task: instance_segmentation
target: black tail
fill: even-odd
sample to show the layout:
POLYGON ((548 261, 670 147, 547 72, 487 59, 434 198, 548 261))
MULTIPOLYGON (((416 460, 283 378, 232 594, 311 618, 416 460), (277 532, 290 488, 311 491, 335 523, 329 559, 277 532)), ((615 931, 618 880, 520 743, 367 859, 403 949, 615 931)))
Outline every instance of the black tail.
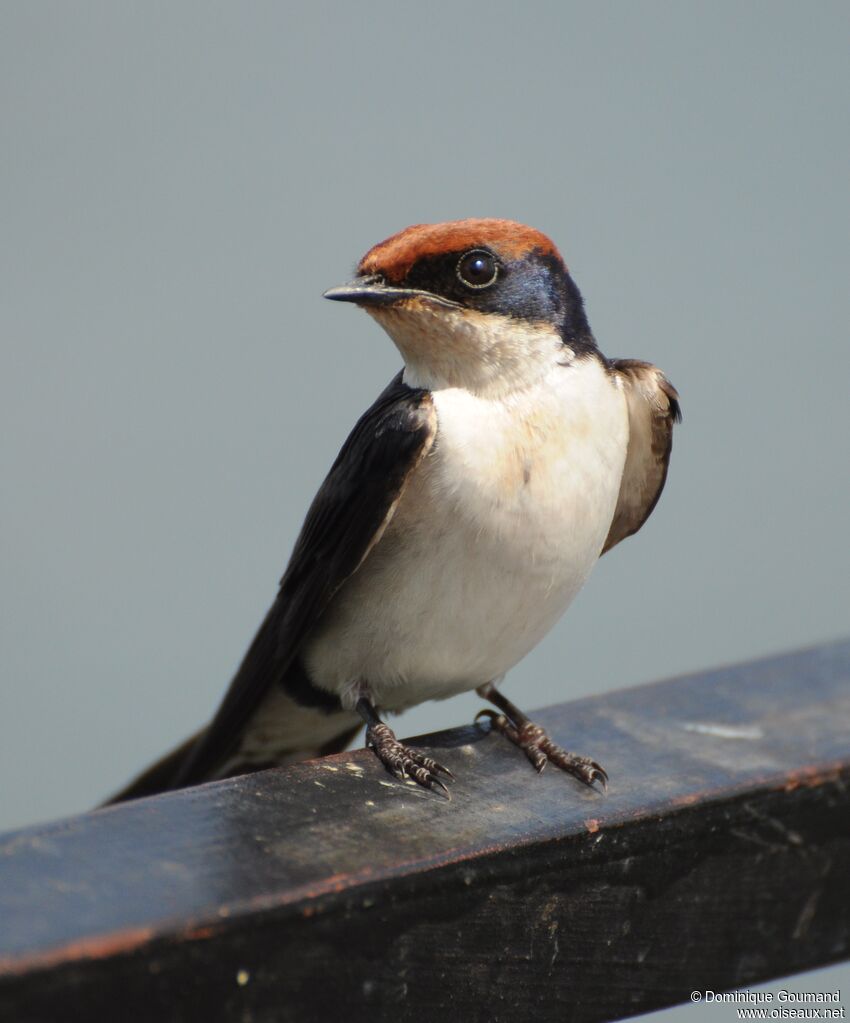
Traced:
MULTIPOLYGON (((205 732, 203 728, 152 765, 121 790, 100 805, 107 806, 186 787, 199 782, 188 783, 180 781, 184 766, 205 732)), ((275 759, 264 763, 234 760, 230 764, 225 774, 212 775, 206 780, 237 775, 344 751, 363 726, 359 723, 351 727, 343 722, 340 734, 321 744, 311 744, 309 735, 305 736, 303 743, 293 744, 293 749, 284 754, 279 752, 275 759)))
POLYGON ((170 790, 181 766, 203 733, 203 729, 189 738, 148 768, 131 782, 101 805, 106 806, 160 793, 170 790))

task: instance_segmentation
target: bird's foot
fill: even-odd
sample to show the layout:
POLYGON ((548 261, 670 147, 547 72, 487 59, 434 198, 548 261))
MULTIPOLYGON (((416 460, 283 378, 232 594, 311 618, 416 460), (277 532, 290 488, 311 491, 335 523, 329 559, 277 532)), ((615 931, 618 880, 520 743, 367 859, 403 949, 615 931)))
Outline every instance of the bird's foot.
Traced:
POLYGON ((506 737, 523 751, 539 773, 550 762, 589 786, 593 786, 594 782, 599 781, 603 791, 607 790, 608 776, 605 770, 592 759, 569 752, 552 741, 541 727, 526 719, 517 725, 505 715, 489 709, 483 709, 476 716, 475 721, 484 716, 490 719, 492 727, 506 737))
POLYGON ((403 745, 388 726, 382 722, 368 725, 366 736, 367 745, 371 746, 380 760, 397 779, 402 780, 409 777, 423 787, 442 792, 447 798, 451 798, 449 790, 437 775, 441 773, 451 780, 455 779, 451 772, 433 759, 413 748, 403 745))

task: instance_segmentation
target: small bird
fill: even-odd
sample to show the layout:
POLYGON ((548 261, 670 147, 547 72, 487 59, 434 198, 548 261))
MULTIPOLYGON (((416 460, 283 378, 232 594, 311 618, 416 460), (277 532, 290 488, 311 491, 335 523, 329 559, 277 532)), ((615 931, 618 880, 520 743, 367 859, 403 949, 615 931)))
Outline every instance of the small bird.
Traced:
POLYGON ((498 710, 486 710, 493 727, 524 752, 539 772, 550 761, 588 785, 608 783, 599 763, 561 748, 500 692, 499 682, 548 632, 577 594, 600 555, 641 528, 659 498, 667 473, 674 423, 681 418, 677 393, 659 368, 643 361, 605 358, 591 333, 580 294, 554 244, 539 231, 505 219, 470 219, 409 227, 367 251, 352 282, 326 291, 324 298, 361 306, 385 329, 405 365, 354 426, 308 512, 274 601, 211 723, 112 798, 115 802, 343 750, 365 722, 367 743, 393 775, 445 793, 451 774, 436 761, 398 740, 381 715, 474 689, 498 710))

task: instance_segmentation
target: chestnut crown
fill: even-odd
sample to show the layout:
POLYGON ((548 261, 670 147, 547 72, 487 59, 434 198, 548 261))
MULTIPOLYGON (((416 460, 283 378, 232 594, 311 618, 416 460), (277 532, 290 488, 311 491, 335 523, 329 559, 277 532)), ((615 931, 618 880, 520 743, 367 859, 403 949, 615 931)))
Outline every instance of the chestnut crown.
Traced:
POLYGON ((553 326, 567 343, 575 347, 595 347, 580 293, 553 242, 541 232, 513 221, 497 219, 470 219, 438 224, 412 226, 372 247, 358 264, 357 274, 385 286, 385 303, 394 293, 400 301, 406 296, 434 297, 447 304, 553 326))

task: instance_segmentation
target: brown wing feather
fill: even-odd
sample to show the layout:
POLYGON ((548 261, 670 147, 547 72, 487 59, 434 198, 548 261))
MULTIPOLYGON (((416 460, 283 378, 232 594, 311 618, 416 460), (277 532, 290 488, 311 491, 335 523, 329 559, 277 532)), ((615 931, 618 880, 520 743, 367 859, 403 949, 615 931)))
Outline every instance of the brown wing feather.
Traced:
POLYGON ((629 438, 627 456, 616 510, 602 553, 606 552, 622 540, 638 531, 654 509, 665 483, 672 444, 673 425, 682 419, 677 391, 657 367, 637 360, 614 360, 610 366, 622 383, 627 402, 629 418, 629 438))

